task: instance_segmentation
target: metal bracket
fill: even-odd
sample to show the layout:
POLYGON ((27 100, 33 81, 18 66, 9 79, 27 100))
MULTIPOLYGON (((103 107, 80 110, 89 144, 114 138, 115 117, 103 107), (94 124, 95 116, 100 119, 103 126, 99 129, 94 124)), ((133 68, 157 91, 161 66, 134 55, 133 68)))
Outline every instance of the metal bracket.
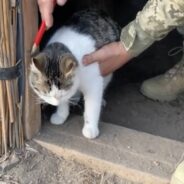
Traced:
POLYGON ((11 80, 17 78, 22 75, 22 60, 21 60, 19 61, 18 61, 16 65, 11 67, 5 68, 0 68, 0 80, 11 80))

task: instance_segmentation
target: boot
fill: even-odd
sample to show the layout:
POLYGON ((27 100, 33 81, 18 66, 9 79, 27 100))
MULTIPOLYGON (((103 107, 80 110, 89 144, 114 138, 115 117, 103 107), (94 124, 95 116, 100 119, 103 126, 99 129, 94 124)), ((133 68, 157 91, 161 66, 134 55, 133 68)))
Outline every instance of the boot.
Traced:
POLYGON ((176 169, 171 179, 171 183, 169 184, 184 184, 184 161, 180 163, 176 169))
POLYGON ((181 60, 181 61, 168 71, 165 74, 157 76, 153 78, 147 80, 143 82, 143 83, 141 86, 141 93, 147 97, 154 100, 165 101, 171 101, 177 98, 177 97, 180 93, 184 92, 184 54, 181 60))

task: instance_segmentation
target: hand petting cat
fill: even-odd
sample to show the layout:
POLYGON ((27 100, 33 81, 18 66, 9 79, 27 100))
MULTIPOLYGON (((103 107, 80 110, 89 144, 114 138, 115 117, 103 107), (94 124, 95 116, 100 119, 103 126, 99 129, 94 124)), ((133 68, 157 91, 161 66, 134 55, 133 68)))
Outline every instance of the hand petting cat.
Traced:
MULTIPOLYGON (((118 69, 125 64, 132 58, 126 51, 123 46, 121 42, 120 41, 118 42, 114 42, 106 45, 100 49, 88 55, 84 56, 83 60, 83 64, 86 65, 88 65, 92 63, 97 62, 99 63, 100 69, 102 76, 105 76, 113 72, 118 69)), ((41 15, 42 19, 45 20, 47 28, 49 29, 53 24, 53 18, 52 14, 54 10, 54 7, 53 0, 37 0, 38 2, 39 8, 41 15)), ((58 5, 62 6, 68 1, 66 0, 58 0, 56 1, 58 5)))
MULTIPOLYGON (((42 20, 44 20, 48 29, 51 27, 52 27, 53 23, 53 18, 52 14, 54 10, 54 5, 53 1, 55 0, 37 0, 39 8, 41 14, 42 20)), ((56 2, 58 5, 62 6, 68 1, 66 0, 56 0, 56 2)))
POLYGON ((128 54, 123 46, 123 44, 119 41, 120 42, 115 42, 108 44, 104 46, 100 49, 90 54, 83 57, 83 64, 86 65, 93 64, 91 63, 97 62, 99 63, 100 69, 102 75, 105 76, 113 72, 118 69, 129 61, 132 57, 128 54))

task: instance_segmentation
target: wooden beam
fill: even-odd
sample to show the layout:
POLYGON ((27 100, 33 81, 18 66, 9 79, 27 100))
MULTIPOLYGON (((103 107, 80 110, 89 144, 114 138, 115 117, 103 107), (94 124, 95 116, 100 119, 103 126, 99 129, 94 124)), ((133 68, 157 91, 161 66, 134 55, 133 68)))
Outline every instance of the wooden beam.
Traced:
POLYGON ((23 114, 24 126, 25 138, 27 139, 31 139, 39 130, 41 126, 41 114, 40 105, 36 104, 33 96, 34 96, 32 91, 30 88, 28 79, 29 69, 31 58, 30 54, 33 42, 38 26, 38 11, 37 4, 36 0, 22 0, 23 18, 24 38, 24 55, 25 61, 24 59, 25 69, 25 93, 23 114))

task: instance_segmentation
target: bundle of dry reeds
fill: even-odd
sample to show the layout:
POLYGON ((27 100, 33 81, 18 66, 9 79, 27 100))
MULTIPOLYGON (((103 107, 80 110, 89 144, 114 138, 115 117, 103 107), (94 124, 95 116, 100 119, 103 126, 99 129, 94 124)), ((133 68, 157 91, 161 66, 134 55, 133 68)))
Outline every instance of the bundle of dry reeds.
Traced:
MULTIPOLYGON (((23 133, 22 118, 22 97, 20 97, 18 87, 18 78, 11 80, 0 80, 0 154, 1 162, 8 158, 9 155, 13 149, 18 148, 22 149, 24 145, 23 133)), ((17 35, 16 30, 17 10, 12 3, 12 0, 0 0, 0 68, 5 68, 15 66, 16 62, 16 37, 17 35)))

